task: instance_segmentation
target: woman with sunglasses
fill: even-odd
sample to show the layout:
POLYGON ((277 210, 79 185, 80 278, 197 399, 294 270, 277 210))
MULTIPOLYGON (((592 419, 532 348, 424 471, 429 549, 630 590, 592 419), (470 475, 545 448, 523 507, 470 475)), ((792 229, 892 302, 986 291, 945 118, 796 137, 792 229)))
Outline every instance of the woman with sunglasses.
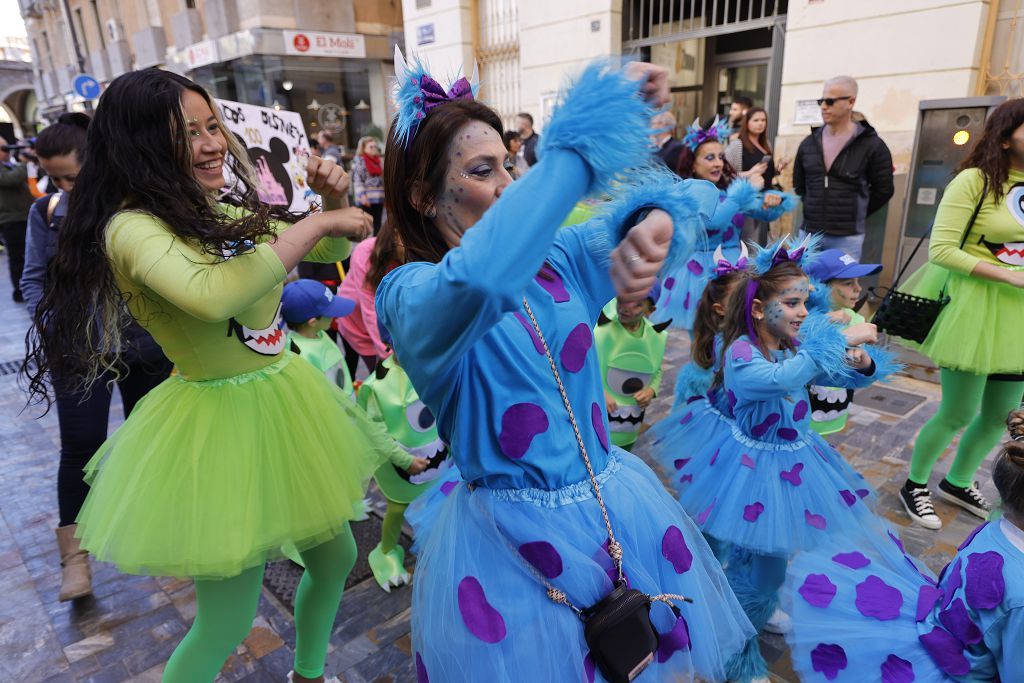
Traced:
POLYGON ((705 216, 706 238, 700 242, 690 258, 662 280, 663 287, 652 318, 656 322, 672 321, 672 326, 688 330, 692 328, 697 306, 707 283, 713 275, 715 266, 714 251, 722 246, 724 257, 734 264, 739 257, 741 233, 746 216, 769 223, 796 207, 796 198, 785 193, 773 191, 760 193, 760 176, 754 179, 758 186, 738 176, 735 169, 726 161, 724 148, 731 131, 727 122, 716 120, 703 128, 697 120, 688 128, 683 140, 685 147, 681 153, 676 171, 681 177, 708 180, 720 189, 721 197, 713 216, 705 216))

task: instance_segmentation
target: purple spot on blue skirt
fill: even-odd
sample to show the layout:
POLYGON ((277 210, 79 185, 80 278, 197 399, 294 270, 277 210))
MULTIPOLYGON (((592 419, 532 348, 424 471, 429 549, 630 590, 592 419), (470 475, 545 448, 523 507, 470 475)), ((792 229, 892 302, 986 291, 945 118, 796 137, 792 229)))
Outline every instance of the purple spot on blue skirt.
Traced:
POLYGON ((903 659, 891 653, 881 666, 881 679, 882 683, 913 683, 916 677, 911 662, 903 659))
POLYGON ((985 522, 974 529, 968 536, 964 541, 957 549, 961 551, 965 549, 973 540, 978 534, 983 529, 988 525, 988 522, 985 522))
POLYGON ((689 272, 696 276, 703 275, 704 269, 698 261, 692 259, 687 262, 687 268, 689 272))
POLYGON ((519 546, 519 553, 544 576, 549 579, 554 579, 563 573, 563 564, 561 556, 551 544, 545 541, 538 541, 525 543, 519 546))
POLYGON ((502 417, 499 444, 503 453, 509 458, 516 459, 523 457, 529 448, 534 437, 548 429, 549 425, 547 416, 541 407, 533 403, 520 403, 512 406, 506 410, 502 417))
POLYGON ((878 576, 870 575, 866 580, 856 586, 856 597, 855 604, 859 612, 866 617, 874 618, 883 621, 892 620, 898 618, 903 604, 903 597, 899 590, 887 584, 878 576))
POLYGON ((689 411, 680 419, 679 424, 684 425, 688 424, 693 418, 693 412, 689 411))
POLYGON ((720 453, 720 448, 716 449, 711 458, 709 462, 709 466, 714 466, 717 461, 718 458, 720 453))
POLYGON ((735 361, 742 360, 749 363, 753 357, 753 347, 746 341, 741 339, 733 343, 730 349, 731 358, 735 361))
POLYGON ((971 664, 963 654, 964 646, 953 636, 940 627, 936 627, 929 633, 919 636, 919 640, 928 652, 931 658, 940 669, 952 676, 966 676, 971 670, 971 664))
POLYGON ((475 577, 467 576, 460 581, 457 592, 459 609, 463 622, 468 630, 480 640, 492 644, 502 641, 506 635, 506 626, 503 618, 499 612, 489 604, 482 586, 475 577))
POLYGON ((443 495, 447 496, 457 487, 457 482, 453 481, 446 481, 441 485, 440 490, 443 495))
POLYGON ((734 392, 731 389, 726 391, 728 405, 730 413, 733 412, 738 401, 738 400, 734 392))
POLYGON ((943 576, 940 580, 943 584, 945 595, 942 607, 947 608, 952 600, 956 591, 962 586, 961 565, 961 558, 957 557, 955 561, 944 569, 943 576))
POLYGON ((793 413, 793 417, 794 421, 798 422, 802 420, 806 415, 808 411, 808 404, 805 400, 800 400, 794 408, 793 413))
POLYGON ((560 357, 563 367, 569 372, 574 373, 578 372, 583 368, 588 353, 593 343, 593 338, 590 326, 585 323, 579 323, 568 335, 560 353, 560 357))
POLYGON ((868 566, 872 563, 865 555, 857 551, 845 553, 838 553, 832 557, 833 562, 857 570, 868 566))
POLYGON ((867 498, 870 494, 870 489, 857 489, 856 492, 857 496, 862 499, 867 498))
POLYGON ((595 679, 595 664, 592 657, 589 652, 584 658, 584 670, 586 683, 594 683, 595 679))
POLYGON ((837 587, 823 574, 809 574, 805 579, 798 591, 807 603, 818 608, 825 608, 829 606, 837 593, 837 587))
POLYGON ((759 438, 765 435, 771 428, 773 426, 781 420, 781 415, 778 413, 770 413, 763 421, 752 428, 751 433, 755 438, 759 438))
POLYGON ((680 615, 669 632, 660 634, 657 655, 658 663, 666 663, 677 651, 688 651, 691 647, 691 641, 687 621, 680 615))
POLYGON ((703 526, 706 522, 712 511, 717 501, 716 497, 707 508, 700 513, 698 515, 696 519, 697 524, 703 526))
POLYGON ((752 504, 744 506, 743 519, 749 522, 755 522, 764 511, 765 507, 763 503, 759 502, 756 502, 752 504))
POLYGON ((785 441, 796 441, 799 437, 799 432, 795 429, 788 427, 784 427, 777 430, 777 437, 785 441))
POLYGON ((673 461, 675 469, 680 470, 687 464, 691 461, 691 458, 680 458, 673 461))
POLYGON ((541 355, 545 355, 545 350, 543 344, 532 325, 521 313, 515 312, 513 315, 520 323, 524 328, 530 337, 536 352, 541 355))
POLYGON ((846 668, 848 663, 846 654, 843 648, 837 644, 819 643, 811 652, 811 661, 813 670, 822 673, 828 681, 835 680, 839 673, 846 668))
POLYGON ((605 412, 597 403, 593 403, 591 412, 592 424, 600 443, 606 452, 609 451, 609 443, 606 429, 604 424, 605 412))
POLYGON ((943 598, 943 590, 931 585, 922 585, 919 589, 918 599, 916 605, 915 618, 917 622, 923 621, 932 611, 937 603, 943 598))
POLYGON ((891 531, 886 531, 890 539, 899 549, 904 555, 906 552, 905 548, 900 538, 891 531))
POLYGON ((705 397, 698 394, 699 395, 690 396, 686 401, 687 406, 688 404, 702 400, 705 397))
POLYGON ((939 613, 939 622, 964 645, 972 645, 980 642, 984 636, 976 624, 972 621, 962 600, 958 598, 951 603, 949 608, 939 613))
POLYGON ((676 281, 674 277, 669 277, 665 279, 664 285, 665 289, 671 290, 674 288, 676 281))
POLYGON ((691 303, 691 293, 687 292, 683 302, 683 307, 685 310, 689 310, 691 303))
POLYGON ((691 474, 685 474, 680 477, 679 482, 682 483, 692 483, 693 479, 693 475, 691 474))
POLYGON ((426 668, 422 660, 420 653, 417 652, 415 656, 415 664, 417 680, 417 683, 429 683, 429 679, 426 668))
POLYGON ((800 486, 802 483, 801 473, 804 467, 804 463, 798 462, 789 470, 780 472, 780 479, 787 481, 794 486, 800 486))
POLYGON ((664 534, 661 546, 662 555, 672 564, 673 568, 677 574, 682 574, 689 570, 692 564, 693 556, 687 545, 682 532, 678 527, 670 525, 664 534))
POLYGON ((852 492, 848 490, 840 490, 840 495, 847 506, 852 506, 856 503, 858 499, 856 495, 852 492))
POLYGON ((824 516, 812 513, 808 510, 805 509, 804 513, 805 517, 805 522, 812 527, 821 530, 825 530, 828 525, 824 516))
POLYGON ((751 469, 755 469, 756 465, 754 460, 747 454, 742 454, 741 459, 741 466, 747 467, 751 469))
MULTIPOLYGON (((723 241, 726 242, 731 241, 735 235, 735 228, 729 227, 723 234, 723 241)), ((735 217, 734 220, 735 223, 735 217)))
POLYGON ((562 277, 546 262, 541 270, 541 275, 534 276, 535 281, 546 291, 550 294, 556 303, 566 302, 570 300, 570 296, 564 285, 562 277))
POLYGON ((968 557, 965 586, 965 596, 968 604, 975 609, 993 609, 1002 602, 1005 594, 1005 581, 1003 575, 1004 557, 993 550, 981 553, 971 553, 968 557))

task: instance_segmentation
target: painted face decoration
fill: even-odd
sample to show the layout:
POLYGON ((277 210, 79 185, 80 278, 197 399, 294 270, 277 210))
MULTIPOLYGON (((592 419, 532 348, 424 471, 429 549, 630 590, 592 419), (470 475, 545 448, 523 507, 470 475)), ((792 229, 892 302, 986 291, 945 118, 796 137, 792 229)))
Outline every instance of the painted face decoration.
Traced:
POLYGON ((286 336, 282 328, 281 309, 279 304, 272 323, 265 328, 259 329, 250 328, 242 324, 234 318, 229 319, 228 324, 227 336, 233 335, 249 349, 262 355, 275 356, 281 353, 284 349, 286 336))
POLYGON ((795 339, 799 333, 802 324, 807 315, 806 303, 809 293, 809 281, 805 278, 798 278, 786 283, 779 295, 769 300, 764 308, 765 318, 764 322, 769 333, 778 339, 795 339))

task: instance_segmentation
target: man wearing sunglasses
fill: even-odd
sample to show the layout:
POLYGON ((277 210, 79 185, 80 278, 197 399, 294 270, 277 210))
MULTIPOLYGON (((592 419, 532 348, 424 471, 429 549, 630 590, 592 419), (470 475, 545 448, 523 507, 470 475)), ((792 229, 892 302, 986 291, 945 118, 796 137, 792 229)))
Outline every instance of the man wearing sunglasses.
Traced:
POLYGON ((857 82, 849 76, 837 76, 825 82, 822 97, 818 101, 825 126, 816 129, 800 143, 795 160, 793 174, 794 190, 803 200, 803 232, 821 234, 823 240, 822 249, 840 249, 858 261, 861 257, 867 217, 885 205, 894 194, 892 158, 889 149, 866 120, 854 120, 853 115, 857 97, 857 82))

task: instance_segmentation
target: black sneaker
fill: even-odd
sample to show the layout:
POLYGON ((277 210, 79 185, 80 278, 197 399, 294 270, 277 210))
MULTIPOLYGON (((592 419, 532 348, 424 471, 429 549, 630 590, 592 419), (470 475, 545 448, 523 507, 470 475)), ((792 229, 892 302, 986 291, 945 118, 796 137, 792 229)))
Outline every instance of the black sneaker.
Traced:
POLYGON ((991 505, 981 494, 978 488, 978 481, 971 486, 966 488, 957 487, 944 479, 940 482, 938 495, 945 500, 966 510, 983 519, 987 519, 991 511, 991 505))
POLYGON ((901 503, 912 520, 927 529, 938 530, 943 526, 941 520, 935 513, 930 493, 927 487, 914 487, 909 489, 904 485, 899 492, 901 503))

